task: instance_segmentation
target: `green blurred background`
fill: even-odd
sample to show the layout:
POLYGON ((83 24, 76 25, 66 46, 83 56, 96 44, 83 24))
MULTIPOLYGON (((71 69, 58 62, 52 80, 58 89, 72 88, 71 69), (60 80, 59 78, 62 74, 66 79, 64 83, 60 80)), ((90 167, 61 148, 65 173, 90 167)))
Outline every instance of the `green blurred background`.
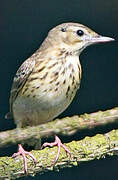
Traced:
MULTIPOLYGON (((0 83, 1 81, 0 90, 0 131, 14 128, 15 126, 12 120, 4 120, 4 115, 8 112, 9 108, 8 100, 12 81, 16 71, 23 61, 31 55, 40 45, 46 36, 48 31, 53 27, 64 22, 78 22, 88 26, 100 34, 103 35, 115 38, 115 42, 108 43, 89 47, 80 56, 83 72, 83 76, 80 89, 71 105, 60 117, 69 116, 76 114, 94 112, 98 110, 102 110, 109 109, 118 105, 118 41, 117 43, 118 35, 118 0, 109 0, 105 1, 101 0, 62 0, 58 1, 54 0, 47 1, 43 0, 14 0, 10 1, 6 0, 1 0, 0 3, 0 67, 0 83)), ((105 160, 92 162, 78 168, 74 168, 70 170, 65 170, 60 174, 56 173, 48 174, 39 177, 45 179, 54 179, 56 175, 59 180, 62 174, 62 179, 79 179, 99 180, 107 178, 108 179, 118 176, 117 170, 118 166, 117 159, 112 158, 105 160), (104 165, 106 168, 101 169, 104 165), (109 167, 111 171, 107 171, 109 167), (74 178, 73 174, 74 172, 75 178, 74 178)), ((12 154, 13 149, 8 149, 12 154)))

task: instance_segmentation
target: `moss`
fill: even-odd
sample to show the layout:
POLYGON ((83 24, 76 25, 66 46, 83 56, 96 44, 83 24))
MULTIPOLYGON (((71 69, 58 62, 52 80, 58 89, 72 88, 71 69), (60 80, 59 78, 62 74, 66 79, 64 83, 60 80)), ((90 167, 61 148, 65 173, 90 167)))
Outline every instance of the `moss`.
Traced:
MULTIPOLYGON (((108 155, 113 155, 112 151, 111 153, 109 148, 113 148, 113 146, 109 146, 109 144, 118 144, 118 130, 114 130, 105 135, 99 134, 93 137, 86 137, 82 140, 78 141, 73 141, 67 144, 66 145, 71 152, 72 152, 72 156, 67 156, 66 152, 61 147, 59 158, 55 165, 54 166, 54 161, 56 157, 57 153, 57 147, 49 148, 48 147, 42 150, 38 151, 32 151, 32 153, 36 158, 38 161, 36 167, 34 164, 31 158, 28 157, 28 175, 30 175, 34 176, 37 172, 40 173, 54 170, 59 171, 61 167, 62 168, 76 166, 80 164, 80 162, 90 161, 90 160, 103 158, 105 155, 110 154, 108 155)), ((0 160, 0 177, 6 177, 14 179, 14 178, 19 177, 25 176, 23 166, 23 162, 22 157, 18 157, 14 159, 10 157, 1 157, 0 160)))
MULTIPOLYGON (((43 173, 49 171, 57 170, 58 172, 62 168, 76 166, 80 164, 80 162, 90 161, 90 160, 103 158, 107 155, 113 156, 114 152, 114 147, 118 147, 118 130, 114 130, 104 135, 98 134, 93 137, 87 137, 79 141, 72 141, 71 143, 65 144, 72 153, 72 156, 67 156, 66 152, 61 148, 59 159, 54 166, 54 161, 56 157, 57 151, 57 147, 51 148, 46 148, 42 150, 38 151, 32 151, 32 152, 38 161, 37 165, 35 166, 33 161, 28 156, 28 174, 33 176, 37 173, 43 173)), ((104 112, 100 111, 95 113, 81 115, 81 116, 66 117, 61 120, 58 119, 52 122, 42 125, 21 130, 21 133, 19 137, 16 137, 16 130, 7 131, 7 132, 0 133, 0 145, 3 146, 7 144, 23 142, 28 141, 34 139, 39 140, 41 135, 41 137, 46 137, 56 133, 69 135, 79 130, 87 128, 89 129, 98 125, 104 125, 113 122, 115 119, 116 123, 118 119, 118 108, 114 108, 104 112)), ((0 157, 0 178, 10 178, 12 179, 20 177, 25 176, 24 171, 23 165, 23 161, 22 157, 18 157, 14 159, 10 157, 0 157)))

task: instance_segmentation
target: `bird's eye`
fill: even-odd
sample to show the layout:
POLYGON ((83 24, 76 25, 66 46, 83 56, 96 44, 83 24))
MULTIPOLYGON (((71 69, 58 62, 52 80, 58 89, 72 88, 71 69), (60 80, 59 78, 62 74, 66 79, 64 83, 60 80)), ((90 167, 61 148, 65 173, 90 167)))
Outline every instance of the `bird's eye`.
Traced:
POLYGON ((77 30, 77 35, 79 36, 83 36, 84 34, 85 33, 81 30, 77 30))
POLYGON ((66 32, 66 28, 61 28, 62 33, 63 32, 66 32))

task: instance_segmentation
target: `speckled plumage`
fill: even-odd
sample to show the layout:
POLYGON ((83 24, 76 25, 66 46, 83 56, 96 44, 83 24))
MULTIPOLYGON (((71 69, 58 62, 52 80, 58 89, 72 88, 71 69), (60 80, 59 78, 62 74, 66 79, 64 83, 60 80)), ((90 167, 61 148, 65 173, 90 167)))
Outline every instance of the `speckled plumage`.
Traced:
POLYGON ((18 70, 14 79, 11 91, 10 102, 10 110, 18 127, 31 126, 40 124, 45 123, 52 120, 56 117, 67 108, 72 101, 75 95, 77 90, 80 86, 81 76, 81 67, 79 59, 79 56, 83 49, 87 47, 88 45, 96 43, 97 41, 92 42, 93 39, 101 37, 96 33, 87 27, 83 25, 76 23, 64 23, 54 28, 49 32, 47 37, 44 41, 39 49, 29 58, 24 62, 18 70), (84 35, 80 36, 77 33, 78 29, 84 32, 84 35))

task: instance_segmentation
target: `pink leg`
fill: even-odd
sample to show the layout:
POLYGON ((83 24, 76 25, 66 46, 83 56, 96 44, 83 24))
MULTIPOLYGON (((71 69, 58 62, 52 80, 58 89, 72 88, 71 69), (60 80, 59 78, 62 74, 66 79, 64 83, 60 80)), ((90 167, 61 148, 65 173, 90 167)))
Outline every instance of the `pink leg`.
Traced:
POLYGON ((69 149, 63 144, 62 143, 60 139, 55 135, 55 141, 52 143, 47 143, 47 142, 42 145, 42 147, 51 146, 49 147, 58 146, 58 151, 55 159, 54 164, 56 163, 59 157, 60 151, 60 147, 62 147, 67 153, 71 155, 71 153, 69 149))
POLYGON ((36 165, 37 161, 35 157, 29 152, 24 150, 21 144, 18 144, 18 152, 13 154, 12 157, 14 158, 20 155, 23 157, 24 165, 24 171, 27 175, 27 162, 26 155, 29 155, 33 160, 36 165))

